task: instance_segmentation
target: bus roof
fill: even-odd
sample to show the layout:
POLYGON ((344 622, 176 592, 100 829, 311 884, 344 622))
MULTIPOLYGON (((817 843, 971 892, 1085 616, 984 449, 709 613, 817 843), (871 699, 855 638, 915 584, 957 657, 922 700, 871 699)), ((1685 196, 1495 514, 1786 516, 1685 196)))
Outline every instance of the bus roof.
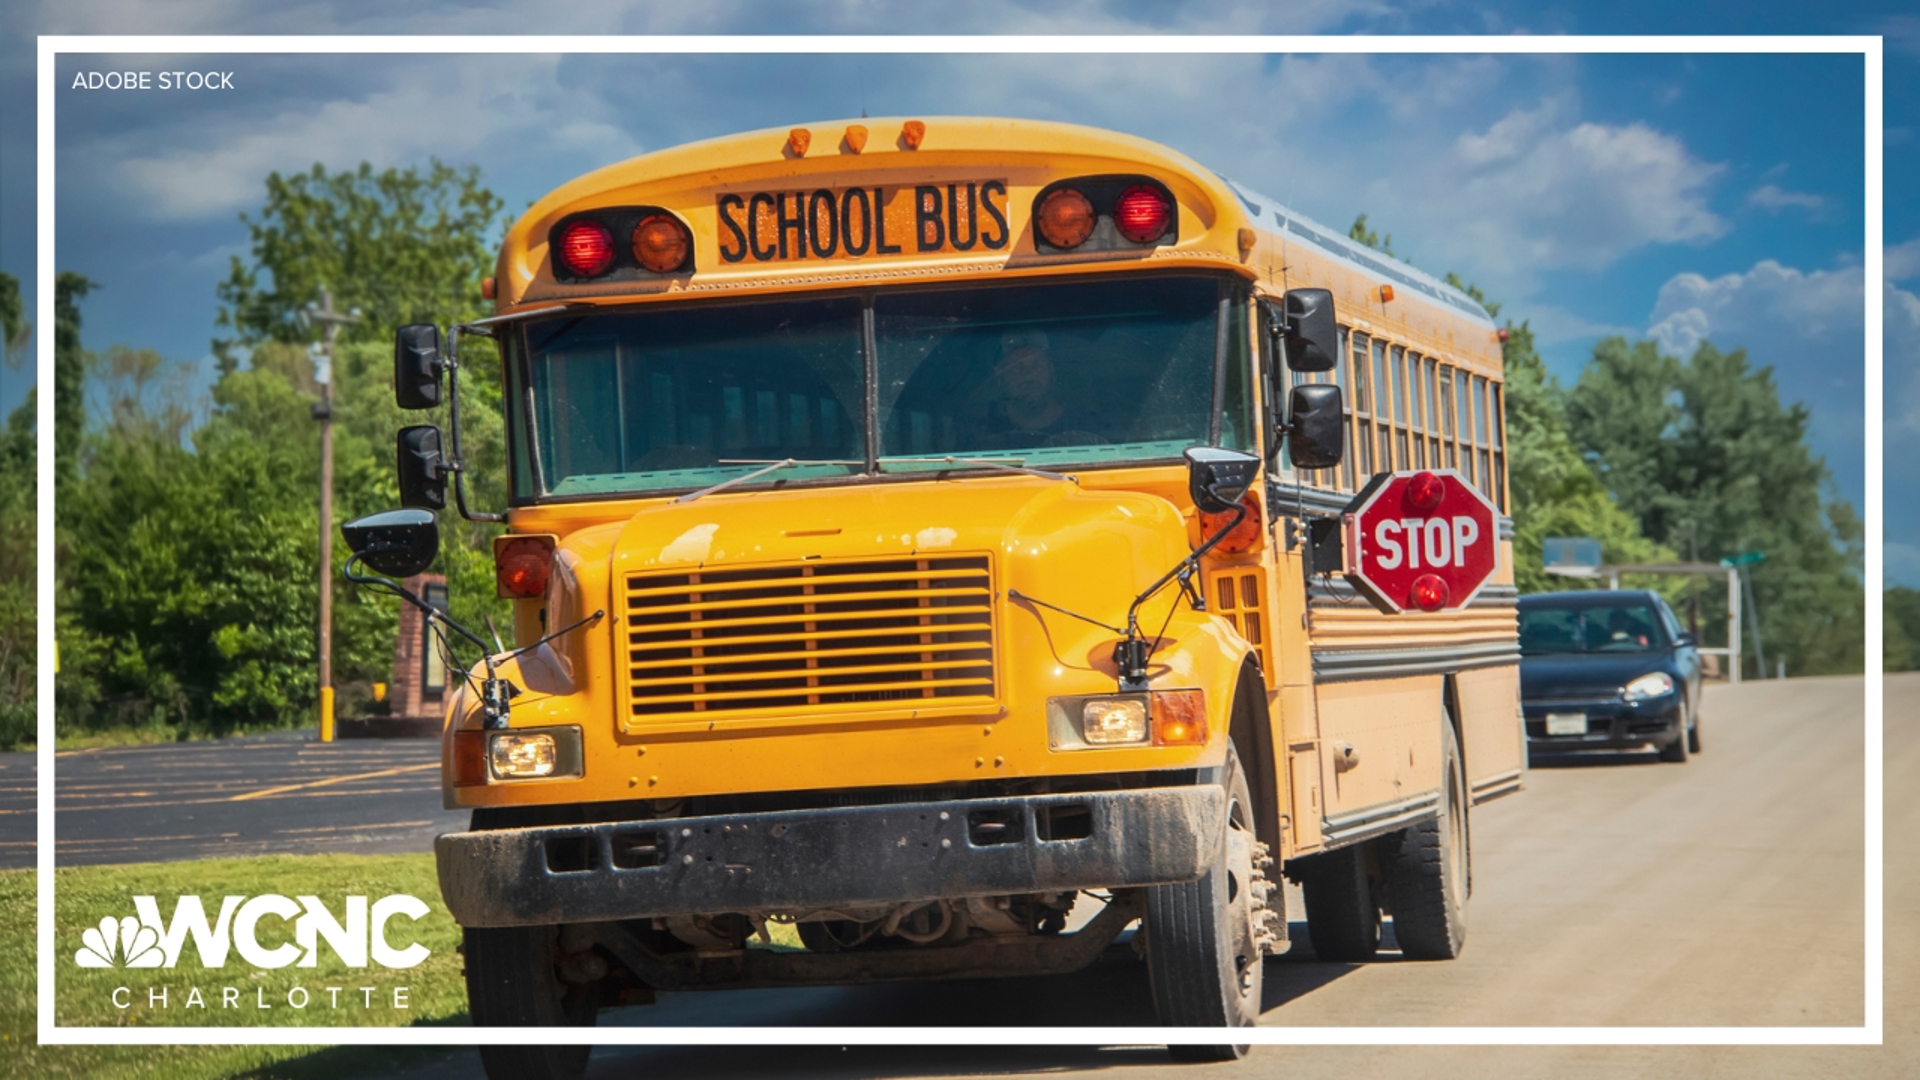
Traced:
POLYGON ((1290 242, 1303 243, 1321 254, 1363 274, 1411 288, 1456 310, 1461 316, 1493 328, 1496 324, 1483 305, 1460 289, 1413 267, 1358 243, 1321 224, 1234 180, 1222 177, 1223 182, 1234 192, 1258 227, 1283 236, 1290 242))

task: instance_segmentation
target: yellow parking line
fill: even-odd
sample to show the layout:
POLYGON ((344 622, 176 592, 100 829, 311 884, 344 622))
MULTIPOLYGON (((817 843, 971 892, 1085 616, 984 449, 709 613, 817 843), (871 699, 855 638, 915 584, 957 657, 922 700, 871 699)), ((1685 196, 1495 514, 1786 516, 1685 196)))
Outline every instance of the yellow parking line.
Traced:
POLYGON ((292 791, 325 786, 357 780, 367 779, 440 768, 438 761, 371 772, 333 777, 316 781, 266 788, 233 796, 226 801, 244 801, 292 791))
POLYGON ((408 821, 408 822, 299 828, 281 829, 275 832, 282 834, 309 834, 339 832, 352 832, 383 829, 412 828, 434 825, 432 820, 408 821))

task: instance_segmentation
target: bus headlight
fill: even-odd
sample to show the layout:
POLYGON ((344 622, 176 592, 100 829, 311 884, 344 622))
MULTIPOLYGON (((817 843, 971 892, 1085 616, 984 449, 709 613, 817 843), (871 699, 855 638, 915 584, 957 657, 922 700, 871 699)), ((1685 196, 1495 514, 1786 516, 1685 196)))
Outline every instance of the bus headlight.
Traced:
POLYGON ((582 760, 580 730, 574 727, 492 732, 488 740, 488 764, 491 777, 496 780, 538 779, 582 775, 582 760))
POLYGON ((1146 703, 1138 697, 1098 698, 1086 700, 1082 706, 1082 735, 1087 743, 1097 745, 1140 743, 1146 741, 1148 732, 1146 703))

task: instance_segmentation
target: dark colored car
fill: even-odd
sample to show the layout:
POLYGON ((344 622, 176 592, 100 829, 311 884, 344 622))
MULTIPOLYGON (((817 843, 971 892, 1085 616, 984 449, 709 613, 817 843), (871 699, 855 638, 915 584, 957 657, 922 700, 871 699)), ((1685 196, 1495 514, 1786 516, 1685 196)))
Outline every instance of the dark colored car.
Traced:
POLYGON ((1701 664, 1695 644, 1658 593, 1635 590, 1588 591, 1526 595, 1519 599, 1522 707, 1530 751, 1548 753, 1595 749, 1631 749, 1650 744, 1658 748, 1663 761, 1682 762, 1700 749, 1699 715, 1701 664))

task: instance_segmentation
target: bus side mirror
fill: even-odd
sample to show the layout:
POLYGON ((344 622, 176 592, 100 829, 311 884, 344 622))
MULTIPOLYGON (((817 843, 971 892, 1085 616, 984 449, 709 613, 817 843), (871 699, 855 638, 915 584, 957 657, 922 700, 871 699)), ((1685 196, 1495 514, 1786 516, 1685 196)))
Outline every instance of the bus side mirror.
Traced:
POLYGON ((1339 464, 1343 456, 1345 423, 1341 388, 1336 384, 1313 383, 1293 387, 1289 396, 1288 419, 1283 429, 1293 466, 1302 469, 1330 468, 1339 464))
POLYGON ((397 475, 402 507, 437 511, 445 507, 447 466, 442 451, 441 431, 433 425, 417 425, 400 429, 397 438, 397 475))
POLYGON ((1189 465, 1189 484, 1190 494, 1196 506, 1205 513, 1223 513, 1233 510, 1252 482, 1260 464, 1260 458, 1255 455, 1220 448, 1195 446, 1185 450, 1184 455, 1189 465))
POLYGON ((441 334, 438 326, 431 324, 410 324, 396 330, 394 357, 394 385, 397 404, 403 409, 416 410, 437 407, 441 401, 441 378, 446 365, 442 358, 441 334))
POLYGON ((1338 329, 1333 298, 1329 289, 1301 288, 1287 291, 1282 297, 1281 310, 1276 314, 1269 305, 1269 331, 1283 342, 1287 368, 1297 372, 1317 372, 1334 370, 1338 357, 1338 329))
POLYGON ((395 578, 406 578, 425 571, 437 555, 438 535, 436 518, 431 512, 418 509, 400 509, 367 516, 342 525, 342 533, 349 547, 360 560, 378 573, 395 578))

